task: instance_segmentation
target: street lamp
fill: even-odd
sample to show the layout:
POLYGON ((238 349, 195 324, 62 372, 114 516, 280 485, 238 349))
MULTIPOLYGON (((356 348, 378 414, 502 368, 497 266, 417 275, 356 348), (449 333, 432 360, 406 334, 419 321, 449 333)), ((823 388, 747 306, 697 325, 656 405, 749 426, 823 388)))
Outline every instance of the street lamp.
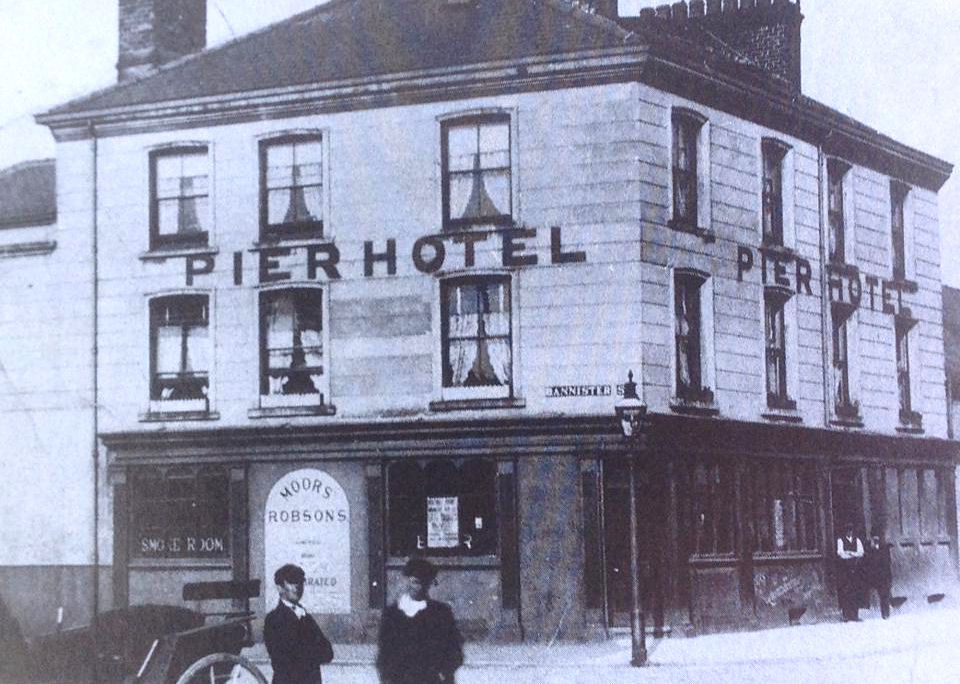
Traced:
POLYGON ((631 612, 631 665, 635 667, 645 666, 647 660, 647 653, 645 641, 645 618, 642 606, 638 558, 639 545, 638 540, 637 502, 636 483, 636 461, 639 449, 648 427, 647 408, 638 397, 632 371, 628 372, 628 381, 624 384, 623 399, 614 406, 623 434, 631 445, 629 456, 629 498, 630 546, 631 612))

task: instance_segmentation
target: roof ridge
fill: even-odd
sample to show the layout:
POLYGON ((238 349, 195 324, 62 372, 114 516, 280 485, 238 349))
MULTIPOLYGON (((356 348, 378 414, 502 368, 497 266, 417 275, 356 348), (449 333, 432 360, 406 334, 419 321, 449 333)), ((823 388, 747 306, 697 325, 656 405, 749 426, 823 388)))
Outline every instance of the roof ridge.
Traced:
POLYGON ((314 0, 320 3, 308 9, 276 21, 221 43, 205 47, 201 50, 184 55, 163 64, 147 74, 124 81, 116 82, 50 108, 41 115, 62 109, 76 106, 110 92, 120 91, 141 83, 167 71, 204 56, 250 40, 276 29, 282 25, 291 25, 304 22, 320 14, 328 12, 342 5, 359 2, 360 0, 314 0))
POLYGON ((56 161, 56 158, 44 157, 46 158, 33 159, 29 159, 18 162, 8 167, 0 168, 0 177, 4 177, 31 167, 37 167, 43 165, 55 165, 56 161))

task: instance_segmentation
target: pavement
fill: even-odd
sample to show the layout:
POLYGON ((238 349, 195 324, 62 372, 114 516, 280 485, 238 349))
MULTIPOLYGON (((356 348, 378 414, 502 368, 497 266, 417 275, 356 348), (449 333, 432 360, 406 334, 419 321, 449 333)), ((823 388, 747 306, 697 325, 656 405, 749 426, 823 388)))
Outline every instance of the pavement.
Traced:
MULTIPOLYGON (((896 614, 884 621, 865 610, 863 623, 817 623, 753 632, 728 633, 688 638, 648 639, 648 666, 639 669, 630 666, 630 638, 626 635, 595 643, 509 644, 468 643, 465 648, 465 665, 457 672, 457 684, 596 684, 610 682, 744 683, 863 682, 944 684, 960 682, 960 649, 956 649, 960 629, 960 607, 933 607, 918 613, 896 614)), ((334 644, 335 661, 323 667, 324 684, 374 684, 378 681, 374 665, 374 645, 334 644)), ((269 661, 262 644, 245 652, 270 679, 269 661)))

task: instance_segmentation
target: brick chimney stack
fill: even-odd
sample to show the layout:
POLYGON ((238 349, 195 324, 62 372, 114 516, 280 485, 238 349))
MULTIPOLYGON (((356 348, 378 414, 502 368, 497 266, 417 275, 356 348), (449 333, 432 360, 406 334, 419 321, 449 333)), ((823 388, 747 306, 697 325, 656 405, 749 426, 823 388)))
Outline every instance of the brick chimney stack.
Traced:
POLYGON ((118 80, 122 82, 146 76, 162 65, 179 57, 202 50, 206 43, 206 0, 119 0, 119 25, 118 80))
MULTIPOLYGON (((721 40, 735 51, 766 71, 777 76, 796 92, 801 91, 801 25, 803 17, 799 0, 684 0, 670 4, 660 4, 642 9, 639 18, 641 23, 659 22, 660 26, 682 29, 685 24, 700 26, 721 40)), ((620 22, 629 27, 634 19, 621 17, 620 22)))

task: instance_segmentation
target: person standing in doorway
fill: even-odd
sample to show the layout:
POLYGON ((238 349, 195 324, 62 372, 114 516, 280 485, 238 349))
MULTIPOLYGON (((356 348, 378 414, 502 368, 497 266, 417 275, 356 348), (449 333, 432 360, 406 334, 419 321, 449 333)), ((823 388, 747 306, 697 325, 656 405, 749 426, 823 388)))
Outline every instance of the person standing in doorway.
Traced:
POLYGON ((892 576, 889 545, 882 541, 879 536, 873 535, 866 550, 863 563, 864 569, 864 576, 868 598, 871 591, 876 590, 880 604, 882 619, 888 619, 890 612, 890 603, 892 576))
POLYGON ((837 569, 837 580, 838 600, 844 622, 859 621, 859 604, 861 591, 860 570, 860 562, 864 555, 864 551, 862 543, 855 533, 853 523, 847 523, 844 527, 843 535, 837 539, 837 554, 838 558, 837 569))
POLYGON ((406 580, 405 592, 397 600, 383 611, 378 640, 377 667, 382 684, 449 684, 454 682, 455 672, 463 662, 462 637, 456 625, 450 605, 429 598, 430 587, 434 584, 437 573, 436 567, 428 561, 417 558, 408 560, 402 572, 406 580))
POLYGON ((304 591, 305 575, 303 569, 296 565, 288 564, 275 571, 274 580, 280 596, 277 607, 267 614, 264 627, 264 639, 273 670, 272 684, 321 684, 322 680, 320 666, 333 660, 333 648, 313 618, 300 603, 304 591))

